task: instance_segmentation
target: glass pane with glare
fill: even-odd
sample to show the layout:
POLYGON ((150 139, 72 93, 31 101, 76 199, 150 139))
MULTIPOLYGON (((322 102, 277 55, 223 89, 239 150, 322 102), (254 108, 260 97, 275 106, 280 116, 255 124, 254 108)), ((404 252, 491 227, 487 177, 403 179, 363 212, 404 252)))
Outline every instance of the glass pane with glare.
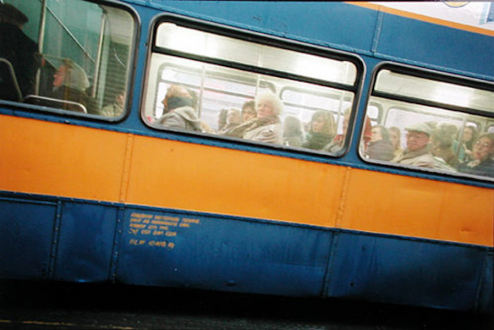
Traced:
POLYGON ((494 179, 494 134, 487 135, 490 118, 441 108, 388 99, 380 97, 373 97, 369 100, 376 106, 372 110, 368 107, 366 117, 369 124, 365 129, 360 142, 360 154, 364 160, 426 171, 441 172, 459 176, 470 175, 478 176, 489 180, 494 179), (376 111, 381 114, 376 117, 376 111), (372 115, 375 119, 370 121, 372 115))
POLYGON ((348 127, 349 110, 354 100, 354 93, 333 88, 235 69, 172 56, 154 53, 152 56, 147 78, 146 94, 143 107, 143 116, 148 123, 158 128, 192 131, 232 139, 243 139, 332 154, 339 154, 344 151, 346 131, 348 127), (178 106, 171 106, 172 99, 180 96, 171 92, 179 88, 183 97, 194 102, 178 106), (187 119, 201 125, 196 127, 176 124, 180 120, 183 124, 184 114, 177 115, 183 111, 188 111, 187 119), (168 119, 176 116, 177 121, 172 123, 168 119), (268 140, 275 133, 277 140, 268 140), (253 132, 260 135, 252 136, 253 132))
POLYGON ((416 98, 451 105, 492 112, 494 113, 494 92, 486 90, 477 89, 454 84, 452 83, 441 82, 430 79, 414 77, 404 74, 393 72, 389 70, 382 70, 378 75, 375 89, 376 91, 416 98))
POLYGON ((17 30, 19 36, 23 36, 17 43, 13 43, 6 49, 2 49, 5 58, 0 64, 9 66, 13 73, 11 88, 5 88, 0 93, 0 99, 43 106, 40 110, 60 109, 67 110, 67 114, 89 115, 113 118, 125 115, 126 91, 130 79, 131 57, 134 39, 135 25, 134 19, 128 11, 108 5, 76 0, 49 0, 43 1, 21 0, 17 1, 7 0, 4 2, 13 6, 27 17, 28 21, 22 30, 17 30))
POLYGON ((319 56, 264 45, 196 30, 179 26, 173 23, 161 23, 157 31, 155 45, 159 47, 190 54, 204 56, 267 69, 294 74, 304 77, 349 85, 355 85, 357 70, 355 64, 345 61, 341 61, 319 56))

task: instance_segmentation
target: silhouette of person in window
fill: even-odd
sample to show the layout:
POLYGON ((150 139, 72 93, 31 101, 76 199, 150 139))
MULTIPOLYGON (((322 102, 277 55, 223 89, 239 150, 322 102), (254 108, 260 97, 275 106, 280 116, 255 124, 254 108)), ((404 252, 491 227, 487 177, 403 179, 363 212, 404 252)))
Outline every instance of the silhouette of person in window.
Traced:
POLYGON ((9 61, 13 67, 19 87, 23 96, 34 93, 35 79, 36 71, 39 64, 35 55, 38 49, 38 45, 23 32, 22 28, 28 21, 28 17, 15 7, 9 4, 0 3, 0 57, 9 61))

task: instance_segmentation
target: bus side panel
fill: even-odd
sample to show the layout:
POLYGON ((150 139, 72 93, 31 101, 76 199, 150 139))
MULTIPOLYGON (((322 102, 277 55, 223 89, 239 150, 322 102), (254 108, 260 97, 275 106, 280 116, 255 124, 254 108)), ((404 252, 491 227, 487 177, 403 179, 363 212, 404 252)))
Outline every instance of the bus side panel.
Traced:
MULTIPOLYGON (((369 235, 358 233, 342 233, 338 238, 338 246, 334 254, 334 261, 331 266, 331 272, 329 276, 328 295, 334 297, 349 297, 391 303, 416 305, 459 310, 473 310, 478 305, 475 300, 482 276, 487 250, 479 247, 455 245, 443 243, 369 235)), ((484 303, 488 306, 492 304, 492 295, 490 299, 485 298, 484 303)), ((492 278, 486 288, 492 286, 492 278)))
POLYGON ((286 224, 276 224, 265 221, 256 221, 238 218, 216 217, 186 213, 130 209, 126 209, 122 238, 120 245, 118 272, 116 278, 117 282, 156 286, 189 287, 204 289, 301 296, 320 296, 333 234, 326 230, 286 224))
POLYGON ((450 28, 445 26, 433 25, 434 33, 431 33, 431 23, 414 20, 404 17, 387 14, 384 19, 379 38, 377 52, 394 57, 436 66, 454 68, 468 72, 474 72, 490 76, 494 76, 494 68, 491 64, 490 59, 485 54, 494 52, 494 44, 491 36, 484 35, 450 28), (398 38, 396 36, 407 36, 398 38))
POLYGON ((54 275, 54 279, 58 280, 78 282, 102 282, 110 280, 110 270, 111 260, 115 237, 116 220, 118 215, 118 209, 114 207, 86 203, 64 202, 62 209, 62 219, 60 231, 59 247, 56 259, 56 266, 54 275))
MULTIPOLYGON (((181 10, 186 10, 190 13, 200 13, 206 20, 212 17, 223 17, 228 20, 228 24, 237 25, 246 25, 264 32, 269 31, 298 39, 321 40, 326 44, 345 45, 350 49, 371 50, 378 16, 378 12, 345 3, 333 2, 313 2, 309 5, 302 3, 293 2, 289 3, 276 1, 256 2, 255 7, 249 2, 226 2, 196 1, 181 1, 180 6, 181 10), (301 19, 300 14, 302 10, 309 19, 301 19), (232 6, 236 7, 233 11, 232 6)), ((172 0, 171 5, 176 6, 172 0)))
POLYGON ((43 279, 49 276, 50 260, 57 210, 57 203, 5 198, 0 198, 0 231, 1 235, 0 244, 0 279, 43 279))
POLYGON ((480 312, 485 313, 492 313, 494 309, 494 269, 494 251, 490 251, 485 258, 485 263, 483 275, 482 280, 482 284, 479 289, 479 300, 478 298, 479 308, 480 312))
POLYGON ((0 138, 2 142, 0 149, 4 161, 0 161, 0 173, 5 174, 0 177, 0 190, 56 196, 106 201, 119 201, 127 147, 128 135, 100 129, 95 129, 62 123, 57 123, 19 117, 0 115, 0 138))
POLYGON ((345 167, 240 151, 135 135, 133 139, 132 157, 126 189, 126 202, 134 204, 230 215, 243 217, 276 220, 326 227, 334 227, 345 178, 345 167))
POLYGON ((339 222, 341 228, 353 230, 412 237, 488 246, 493 247, 494 190, 485 188, 397 175, 393 174, 356 169, 352 169, 351 174, 346 191, 344 212, 340 216, 339 222))

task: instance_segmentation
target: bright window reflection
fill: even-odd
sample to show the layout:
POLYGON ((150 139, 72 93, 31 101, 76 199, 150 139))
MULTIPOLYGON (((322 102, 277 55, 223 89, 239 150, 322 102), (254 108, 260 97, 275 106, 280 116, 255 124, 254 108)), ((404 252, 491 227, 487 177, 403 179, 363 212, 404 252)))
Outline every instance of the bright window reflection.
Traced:
POLYGON ((158 28, 156 40, 156 46, 191 54, 197 54, 212 58, 216 58, 249 65, 300 75, 305 77, 351 85, 355 84, 356 76, 356 66, 349 62, 335 60, 323 57, 272 47, 214 34, 182 27, 172 23, 162 23, 158 28))
POLYGON ((184 27, 166 21, 158 26, 147 76, 147 84, 142 112, 147 123, 155 128, 209 135, 234 141, 248 141, 268 145, 275 145, 307 151, 336 155, 343 154, 351 109, 355 96, 357 71, 355 62, 333 59, 275 47, 184 27), (210 61, 222 64, 205 63, 198 60, 206 57, 210 61), (296 76, 298 80, 283 78, 296 76), (322 81, 318 85, 313 81, 322 81))

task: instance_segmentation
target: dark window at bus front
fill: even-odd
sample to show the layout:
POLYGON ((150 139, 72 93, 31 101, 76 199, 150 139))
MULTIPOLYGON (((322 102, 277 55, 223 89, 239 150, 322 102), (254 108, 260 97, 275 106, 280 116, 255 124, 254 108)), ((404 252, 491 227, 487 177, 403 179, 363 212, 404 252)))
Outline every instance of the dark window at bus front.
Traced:
POLYGON ((260 143, 282 145, 305 150, 338 154, 344 151, 347 123, 352 110, 360 74, 354 58, 336 59, 253 42, 190 28, 171 22, 163 22, 157 26, 153 50, 148 70, 146 93, 142 111, 144 119, 153 127, 205 134, 260 143))
POLYGON ((372 94, 369 102, 380 105, 381 121, 372 124, 363 135, 361 141, 361 156, 368 161, 384 162, 388 164, 432 171, 438 171, 456 175, 469 175, 487 178, 494 178, 494 135, 490 127, 494 114, 494 88, 492 84, 444 76, 421 77, 419 71, 409 71, 392 66, 386 66, 377 72, 372 94))
POLYGON ((0 45, 0 61, 3 87, 0 99, 21 102, 66 110, 68 114, 75 113, 106 117, 118 117, 123 115, 130 72, 131 50, 135 32, 135 22, 131 15, 125 10, 81 0, 48 0, 44 1, 32 0, 5 0, 0 8, 2 35, 10 34, 13 39, 1 38, 5 44, 0 45), (16 49, 12 45, 19 45, 16 49))

